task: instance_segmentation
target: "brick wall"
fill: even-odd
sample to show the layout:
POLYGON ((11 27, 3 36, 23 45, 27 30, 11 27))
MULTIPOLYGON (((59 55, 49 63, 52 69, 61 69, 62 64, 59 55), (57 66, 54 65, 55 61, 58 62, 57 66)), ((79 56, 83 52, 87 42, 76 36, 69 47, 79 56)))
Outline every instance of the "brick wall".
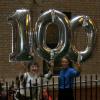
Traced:
MULTIPOLYGON (((11 26, 8 24, 7 17, 14 12, 15 12, 16 9, 25 8, 31 9, 33 18, 33 28, 37 19, 41 12, 42 11, 49 10, 47 9, 53 8, 59 10, 63 12, 71 12, 72 14, 72 16, 84 14, 89 16, 93 19, 94 19, 97 29, 98 30, 96 34, 97 38, 96 44, 92 57, 84 63, 82 65, 82 73, 91 74, 98 73, 99 75, 100 71, 100 60, 99 62, 100 56, 100 38, 99 40, 100 34, 100 0, 80 0, 82 1, 76 0, 0 0, 0 77, 10 78, 14 78, 15 76, 24 70, 24 66, 19 63, 9 63, 9 54, 11 51, 11 26)), ((84 37, 86 37, 82 34, 79 34, 77 39, 77 43, 78 47, 84 47, 80 44, 84 45, 84 37), (80 40, 78 39, 79 37, 80 39, 80 40)), ((49 33, 50 37, 50 38, 54 38, 52 34, 50 35, 49 33)), ((39 60, 41 66, 42 62, 39 58, 39 60)))

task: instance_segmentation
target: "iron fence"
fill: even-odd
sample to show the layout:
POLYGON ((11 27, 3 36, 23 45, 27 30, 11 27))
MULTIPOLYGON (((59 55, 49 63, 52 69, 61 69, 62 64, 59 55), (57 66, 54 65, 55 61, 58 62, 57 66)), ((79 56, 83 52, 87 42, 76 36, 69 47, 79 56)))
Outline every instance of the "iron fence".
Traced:
MULTIPOLYGON (((28 87, 24 85, 23 87, 20 86, 21 82, 19 80, 18 82, 12 81, 11 83, 7 82, 3 83, 4 82, 0 82, 0 100, 54 100, 58 100, 59 88, 59 77, 54 77, 49 81, 47 81, 44 85, 43 79, 41 79, 41 84, 38 84, 37 79, 36 81, 34 85, 33 85, 31 81, 29 83, 30 86, 28 87), (46 96, 47 96, 46 99, 43 98, 46 96), (23 94, 25 95, 22 95, 23 94)), ((100 95, 99 97, 100 89, 100 81, 98 77, 98 75, 92 75, 88 76, 87 75, 83 76, 78 77, 80 78, 75 78, 73 82, 73 90, 74 100, 100 100, 100 95)))

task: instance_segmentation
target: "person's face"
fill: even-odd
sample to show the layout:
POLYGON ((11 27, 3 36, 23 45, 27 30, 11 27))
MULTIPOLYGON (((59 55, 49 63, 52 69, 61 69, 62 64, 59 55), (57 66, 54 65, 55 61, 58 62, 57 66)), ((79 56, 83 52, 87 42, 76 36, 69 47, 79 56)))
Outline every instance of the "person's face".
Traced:
POLYGON ((34 74, 38 72, 38 66, 36 65, 31 65, 30 69, 30 73, 31 72, 34 74))
POLYGON ((61 63, 62 67, 64 68, 68 68, 69 63, 68 59, 64 58, 62 58, 61 63))

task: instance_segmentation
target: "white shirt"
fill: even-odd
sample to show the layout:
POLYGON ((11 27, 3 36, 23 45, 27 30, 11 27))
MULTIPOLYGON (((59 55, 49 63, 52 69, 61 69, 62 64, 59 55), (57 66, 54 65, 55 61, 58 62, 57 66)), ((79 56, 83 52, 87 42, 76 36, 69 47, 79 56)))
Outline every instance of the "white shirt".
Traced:
MULTIPOLYGON (((26 91, 25 88, 23 85, 23 81, 21 82, 20 83, 20 94, 24 96, 25 96, 26 93, 26 97, 30 97, 30 81, 31 79, 32 91, 32 97, 33 99, 31 100, 36 100, 36 96, 37 95, 39 95, 37 97, 39 98, 37 100, 39 100, 40 94, 40 90, 41 86, 40 88, 41 82, 41 76, 40 78, 38 74, 33 74, 29 72, 28 72, 24 73, 23 77, 24 75, 23 80, 27 81, 26 82, 26 91), (36 89, 37 89, 38 94, 36 94, 36 89), (37 79, 37 82, 36 81, 37 79), (36 85, 37 84, 37 87, 36 85)), ((48 72, 48 73, 44 75, 43 79, 42 83, 43 81, 43 85, 46 85, 47 82, 49 77, 51 74, 51 72, 48 72)))

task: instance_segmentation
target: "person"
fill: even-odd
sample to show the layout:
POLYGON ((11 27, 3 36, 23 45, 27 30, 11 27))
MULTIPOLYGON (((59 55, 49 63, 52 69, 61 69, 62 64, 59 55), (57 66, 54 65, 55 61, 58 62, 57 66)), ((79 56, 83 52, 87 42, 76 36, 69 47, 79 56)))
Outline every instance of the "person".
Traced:
POLYGON ((43 96, 42 100, 52 100, 52 98, 49 94, 47 89, 45 87, 43 90, 43 96))
POLYGON ((73 84, 74 78, 79 76, 80 75, 81 67, 80 69, 80 64, 76 64, 77 67, 74 67, 71 61, 68 57, 63 57, 61 61, 62 69, 59 74, 59 89, 58 100, 74 100, 73 91, 73 84))
MULTIPOLYGON (((20 78, 20 93, 18 93, 19 89, 18 89, 16 94, 20 94, 20 95, 16 97, 20 99, 17 100, 32 100, 30 99, 35 100, 40 100, 40 94, 41 88, 40 90, 41 82, 41 75, 39 70, 39 66, 38 63, 35 63, 31 61, 31 62, 28 63, 27 68, 28 66, 28 71, 21 75, 20 78), (30 81, 31 83, 31 87, 33 88, 30 88, 30 81), (30 92, 31 90, 31 94, 30 92)), ((48 81, 48 80, 51 76, 51 74, 52 74, 49 70, 48 73, 43 76, 43 81, 44 83, 43 84, 48 81)))

